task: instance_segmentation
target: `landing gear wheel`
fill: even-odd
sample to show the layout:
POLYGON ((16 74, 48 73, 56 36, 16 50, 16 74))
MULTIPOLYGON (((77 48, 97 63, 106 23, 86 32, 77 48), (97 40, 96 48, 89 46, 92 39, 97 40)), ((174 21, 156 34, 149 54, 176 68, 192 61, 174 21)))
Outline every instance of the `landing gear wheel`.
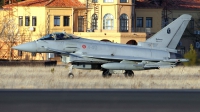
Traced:
POLYGON ((134 72, 131 70, 126 70, 124 74, 126 78, 130 78, 134 77, 134 72))
POLYGON ((74 78, 74 74, 73 73, 69 73, 68 76, 70 78, 74 78))
POLYGON ((108 78, 112 76, 112 74, 108 71, 110 70, 103 70, 102 76, 105 78, 108 78))

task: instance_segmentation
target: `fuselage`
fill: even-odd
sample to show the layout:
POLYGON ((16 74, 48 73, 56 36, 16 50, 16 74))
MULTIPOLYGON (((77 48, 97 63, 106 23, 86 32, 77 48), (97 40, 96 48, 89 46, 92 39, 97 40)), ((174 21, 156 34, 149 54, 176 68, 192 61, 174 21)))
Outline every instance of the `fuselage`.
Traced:
POLYGON ((170 54, 168 51, 158 50, 159 49, 144 48, 140 46, 130 45, 125 45, 107 42, 103 42, 99 41, 84 39, 80 38, 82 39, 59 40, 40 40, 34 41, 36 45, 35 53, 36 52, 48 53, 52 53, 54 52, 47 49, 48 48, 54 49, 60 51, 64 51, 72 53, 78 52, 83 54, 84 55, 98 55, 117 56, 122 56, 137 57, 148 58, 160 60, 166 59, 170 58, 170 54))
POLYGON ((35 41, 23 44, 22 43, 22 47, 25 49, 22 51, 32 52, 43 53, 56 53, 53 51, 48 49, 48 48, 56 50, 65 52, 74 53, 78 52, 86 55, 98 55, 117 56, 123 56, 137 58, 137 57, 148 58, 159 60, 169 59, 170 57, 170 52, 162 50, 157 49, 147 48, 140 46, 130 45, 114 43, 109 42, 105 42, 87 39, 81 38, 75 38, 77 39, 58 40, 40 40, 40 39, 35 41), (33 47, 26 50, 28 47, 24 46, 26 47, 23 46, 26 45, 26 44, 31 47, 33 47))

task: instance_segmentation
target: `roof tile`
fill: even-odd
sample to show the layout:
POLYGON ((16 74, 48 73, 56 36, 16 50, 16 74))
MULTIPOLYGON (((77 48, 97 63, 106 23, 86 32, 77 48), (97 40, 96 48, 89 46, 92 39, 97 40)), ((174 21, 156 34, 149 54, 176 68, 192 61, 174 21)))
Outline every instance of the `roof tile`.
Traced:
POLYGON ((156 0, 159 2, 151 2, 154 0, 141 0, 143 1, 139 0, 141 1, 136 1, 136 8, 160 8, 165 6, 166 4, 168 8, 171 9, 200 9, 200 0, 165 0, 167 1, 162 0, 160 3, 159 0, 156 0))
POLYGON ((4 4, 3 8, 6 8, 14 6, 40 6, 55 7, 77 7, 75 8, 80 7, 85 7, 84 3, 83 5, 79 0, 27 0, 25 1, 24 1, 16 3, 5 5, 4 4))

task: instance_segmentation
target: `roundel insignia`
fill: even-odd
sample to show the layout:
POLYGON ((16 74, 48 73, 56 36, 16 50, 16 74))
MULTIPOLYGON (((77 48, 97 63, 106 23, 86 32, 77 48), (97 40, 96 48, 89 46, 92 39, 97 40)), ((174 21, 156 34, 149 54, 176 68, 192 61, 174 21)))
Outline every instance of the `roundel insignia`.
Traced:
POLYGON ((171 33, 171 29, 169 27, 167 30, 168 35, 169 34, 171 33))
POLYGON ((85 49, 86 47, 86 45, 82 45, 82 48, 85 49))

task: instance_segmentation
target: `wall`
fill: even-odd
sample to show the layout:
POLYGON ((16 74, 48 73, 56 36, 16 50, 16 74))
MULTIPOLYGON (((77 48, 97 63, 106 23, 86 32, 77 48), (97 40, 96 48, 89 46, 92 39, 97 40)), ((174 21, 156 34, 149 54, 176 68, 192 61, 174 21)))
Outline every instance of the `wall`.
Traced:
POLYGON ((17 6, 19 7, 14 7, 18 10, 15 13, 16 19, 16 23, 19 24, 19 16, 23 16, 23 26, 19 26, 20 31, 24 33, 24 31, 26 31, 26 35, 29 37, 31 37, 30 40, 26 40, 29 41, 35 40, 39 38, 40 38, 40 37, 45 35, 45 8, 43 7, 21 7, 17 6), (29 26, 25 26, 25 16, 29 16, 30 18, 30 24, 29 26), (36 26, 32 26, 32 16, 36 16, 37 19, 36 26), (33 31, 29 29, 32 27, 35 29, 33 31))
POLYGON ((135 40, 137 42, 142 42, 146 40, 146 33, 121 33, 117 32, 119 33, 115 32, 117 33, 105 32, 94 32, 96 33, 90 32, 75 32, 74 34, 78 36, 90 39, 99 40, 108 40, 112 42, 125 44, 130 40, 135 40))
POLYGON ((151 34, 155 34, 157 32, 161 29, 162 17, 162 9, 150 9, 148 8, 144 9, 146 8, 140 9, 139 8, 137 9, 136 7, 135 11, 136 9, 136 20, 138 16, 139 17, 143 17, 143 27, 145 31, 146 25, 146 17, 151 17, 153 18, 153 22, 151 30, 151 34))
POLYGON ((128 3, 120 3, 120 0, 114 0, 114 2, 106 3, 103 2, 103 0, 98 0, 98 3, 93 3, 89 4, 89 8, 88 12, 89 10, 88 17, 88 28, 89 28, 92 26, 90 25, 91 23, 92 16, 95 12, 98 16, 98 29, 94 31, 97 32, 119 32, 119 19, 120 15, 124 13, 127 14, 128 18, 128 28, 130 33, 131 31, 131 21, 132 15, 131 17, 132 7, 132 1, 128 0, 128 3), (114 28, 111 30, 103 29, 103 19, 105 15, 105 14, 109 14, 107 13, 112 14, 114 22, 113 21, 114 25, 114 28), (93 8, 95 8, 99 11, 97 11, 93 8))
MULTIPOLYGON (((13 10, 4 10, 2 15, 1 18, 5 18, 8 20, 15 20, 13 21, 15 22, 10 25, 14 27, 12 27, 15 32, 16 37, 14 46, 18 45, 19 44, 35 40, 39 38, 44 35, 45 35, 45 8, 43 7, 24 7, 16 6, 18 7, 13 7, 13 10), (36 16, 37 19, 36 26, 32 26, 32 16, 36 16), (25 16, 29 16, 30 18, 29 25, 27 26, 25 26, 25 16), (23 26, 19 26, 19 16, 22 16, 23 18, 23 26), (16 32, 20 31, 19 32, 19 33, 16 32)), ((36 56, 32 56, 31 53, 23 52, 23 56, 18 56, 18 51, 16 50, 12 50, 13 58, 11 59, 19 60, 23 59, 28 60, 41 60, 45 59, 45 54, 37 54, 36 56)), ((8 46, 3 42, 1 42, 1 44, 3 49, 4 50, 0 52, 4 52, 6 57, 4 58, 7 59, 8 59, 9 53, 9 46, 8 46)), ((4 39, 3 41, 5 41, 4 39)), ((9 44, 8 42, 7 44, 9 44)))
MULTIPOLYGON (((48 13, 49 17, 49 33, 55 32, 59 32, 65 30, 67 32, 72 33, 73 31, 73 9, 71 8, 46 8, 46 13, 48 13), (63 16, 69 16, 70 18, 70 22, 69 26, 63 26, 63 16), (60 16, 60 26, 54 26, 54 16, 60 16)), ((46 18, 48 18, 47 16, 46 14, 46 18)))

